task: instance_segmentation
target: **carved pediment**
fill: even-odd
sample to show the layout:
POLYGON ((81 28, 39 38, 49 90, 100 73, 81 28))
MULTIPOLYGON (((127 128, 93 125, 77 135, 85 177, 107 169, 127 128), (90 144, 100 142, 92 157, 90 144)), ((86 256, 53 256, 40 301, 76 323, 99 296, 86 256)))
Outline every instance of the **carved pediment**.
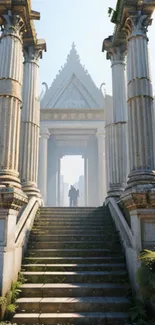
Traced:
POLYGON ((41 102, 41 109, 51 109, 55 108, 66 109, 70 109, 74 108, 77 109, 88 108, 95 109, 99 109, 104 107, 104 98, 102 93, 100 89, 96 86, 88 72, 82 64, 81 64, 79 56, 77 52, 74 43, 68 57, 66 63, 54 80, 50 88, 46 87, 46 92, 45 90, 44 96, 42 93, 41 102))
POLYGON ((72 81, 64 91, 60 98, 59 98, 57 102, 54 106, 54 108, 62 108, 66 109, 79 108, 89 108, 90 106, 84 97, 78 89, 74 84, 72 81))

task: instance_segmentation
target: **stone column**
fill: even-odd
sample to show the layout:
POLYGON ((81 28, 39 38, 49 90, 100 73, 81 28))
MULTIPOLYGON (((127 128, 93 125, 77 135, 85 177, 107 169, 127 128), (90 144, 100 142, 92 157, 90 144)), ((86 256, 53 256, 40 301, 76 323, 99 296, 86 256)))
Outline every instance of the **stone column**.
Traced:
POLYGON ((88 206, 94 206, 94 207, 99 205, 99 197, 98 192, 99 194, 98 175, 98 145, 96 136, 91 136, 90 139, 88 146, 88 206))
POLYGON ((112 43, 111 37, 107 38, 109 39, 104 40, 104 48, 107 52, 107 59, 111 60, 112 75, 113 93, 113 116, 111 126, 111 133, 110 135, 112 139, 111 147, 112 153, 112 176, 110 190, 108 191, 108 195, 111 196, 119 197, 123 191, 125 187, 127 179, 127 107, 126 86, 125 63, 125 46, 114 47, 112 43))
POLYGON ((150 73, 148 53, 148 47, 147 28, 151 21, 150 16, 143 14, 141 10, 137 11, 137 7, 135 9, 126 21, 125 27, 128 35, 127 75, 128 83, 128 126, 129 148, 129 180, 126 188, 121 198, 122 205, 126 207, 130 213, 131 223, 131 227, 133 234, 138 255, 141 249, 146 248, 153 248, 155 244, 155 166, 154 155, 155 151, 154 140, 154 121, 153 100, 152 87, 150 73))
POLYGON ((45 43, 38 41, 37 46, 29 46, 24 48, 24 70, 23 93, 23 107, 21 117, 21 130, 20 163, 20 171, 21 177, 22 187, 25 193, 29 196, 40 196, 40 192, 37 185, 38 171, 39 145, 39 137, 40 115, 40 104, 38 96, 39 95, 38 88, 38 62, 40 57, 42 57, 42 51, 45 50, 45 43))
POLYGON ((50 206, 54 206, 54 207, 58 206, 58 155, 56 141, 54 137, 50 137, 48 145, 48 159, 47 178, 47 205, 50 206))
POLYGON ((105 101, 105 118, 106 122, 105 127, 105 148, 106 166, 107 184, 107 193, 112 193, 113 175, 113 136, 112 132, 113 128, 113 108, 112 97, 107 95, 106 94, 105 101))
POLYGON ((61 173, 60 168, 60 157, 58 154, 57 161, 57 205, 59 208, 61 204, 60 200, 61 202, 60 193, 60 171, 61 173))
POLYGON ((129 159, 129 169, 130 167, 128 187, 132 187, 139 184, 141 188, 145 184, 150 187, 155 183, 155 178, 154 149, 155 151, 153 132, 154 124, 153 101, 152 85, 151 80, 149 63, 148 52, 148 47, 147 28, 151 21, 147 15, 143 15, 140 11, 129 17, 126 23, 126 30, 128 34, 128 46, 127 65, 128 69, 127 73, 128 91, 128 113, 129 159))
POLYGON ((99 130, 97 131, 98 145, 98 169, 99 187, 99 204, 102 206, 107 194, 106 181, 106 168, 105 163, 106 165, 105 158, 105 131, 101 130, 99 130))
POLYGON ((19 153, 19 143, 20 139, 19 135, 20 131, 20 118, 22 103, 21 93, 23 73, 23 55, 22 48, 23 50, 22 34, 24 27, 24 22, 20 16, 9 13, 3 16, 0 21, 2 32, 0 38, 0 58, 1 62, 0 67, 0 186, 8 184, 16 188, 21 188, 18 171, 19 153))
POLYGON ((86 155, 84 158, 84 191, 85 205, 87 208, 88 204, 88 158, 86 155))
POLYGON ((47 201, 47 168, 48 150, 48 145, 49 133, 47 129, 45 128, 41 128, 40 137, 39 156, 39 162, 38 181, 38 186, 44 201, 44 205, 46 205, 47 201))

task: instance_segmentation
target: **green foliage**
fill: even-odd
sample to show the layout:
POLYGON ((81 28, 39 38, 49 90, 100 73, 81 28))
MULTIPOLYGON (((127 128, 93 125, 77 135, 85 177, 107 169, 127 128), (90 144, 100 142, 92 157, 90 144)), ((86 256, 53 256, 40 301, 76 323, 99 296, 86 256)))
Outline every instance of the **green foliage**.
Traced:
POLYGON ((5 306, 7 304, 7 300, 6 297, 1 296, 0 299, 0 306, 5 306))
POLYGON ((19 283, 20 281, 21 285, 25 283, 26 281, 26 280, 23 274, 21 273, 19 273, 18 277, 18 281, 19 283))
POLYGON ((133 299, 133 305, 131 309, 130 310, 131 319, 133 323, 133 324, 138 325, 148 325, 148 320, 145 306, 143 302, 139 300, 135 299, 134 301, 133 299))
POLYGON ((15 313, 18 306, 14 304, 9 304, 7 307, 6 311, 10 314, 14 314, 15 313))
POLYGON ((108 9, 108 16, 110 17, 113 12, 114 12, 114 9, 110 7, 108 9))
POLYGON ((145 300, 149 300, 154 303, 155 299, 155 252, 147 250, 144 250, 140 255, 139 259, 140 259, 142 263, 140 267, 137 272, 136 279, 137 277, 137 283, 138 283, 142 294, 145 300))

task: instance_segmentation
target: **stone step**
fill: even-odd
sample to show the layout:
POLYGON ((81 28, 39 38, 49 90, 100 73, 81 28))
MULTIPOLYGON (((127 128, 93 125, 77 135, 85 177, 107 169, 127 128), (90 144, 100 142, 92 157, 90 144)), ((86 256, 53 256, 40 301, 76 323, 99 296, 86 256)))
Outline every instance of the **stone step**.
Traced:
POLYGON ((101 220, 108 221, 112 222, 112 219, 105 215, 99 215, 94 218, 94 216, 90 214, 91 215, 83 214, 67 214, 57 215, 59 214, 54 214, 52 213, 51 215, 47 214, 41 215, 43 214, 38 215, 35 220, 49 220, 54 219, 55 221, 58 220, 82 220, 80 221, 87 220, 93 220, 91 221, 98 220, 96 221, 101 220))
POLYGON ((100 229, 98 230, 93 231, 88 229, 87 232, 85 229, 83 230, 79 228, 79 230, 74 230, 74 228, 69 230, 63 229, 65 228, 59 229, 54 229, 56 228, 48 229, 50 228, 45 229, 41 228, 35 229, 37 228, 33 228, 31 232, 31 235, 37 235, 35 234, 42 235, 75 235, 81 235, 86 234, 90 236, 93 235, 106 235, 112 232, 113 234, 117 234, 117 232, 112 230, 107 232, 100 229))
MULTIPOLYGON (((84 233, 83 235, 61 235, 42 235, 36 234, 30 235, 30 240, 38 242, 42 242, 57 241, 61 242, 63 241, 67 242, 74 241, 81 241, 79 242, 88 241, 86 242, 95 241, 108 241, 109 239, 109 235, 102 235, 92 234, 91 236, 87 234, 84 233)), ((121 242, 120 241, 118 234, 114 234, 112 237, 112 240, 121 242)))
POLYGON ((73 241, 67 242, 58 242, 60 241, 55 242, 51 241, 52 242, 37 242, 31 241, 28 246, 31 249, 48 249, 52 248, 59 249, 67 249, 71 248, 80 249, 85 249, 85 248, 89 249, 91 248, 96 249, 105 247, 106 248, 108 247, 121 248, 120 242, 117 242, 113 240, 114 241, 108 242, 103 241, 101 242, 94 242, 96 241, 88 242, 73 241))
POLYGON ((111 312, 105 313, 104 312, 98 313, 93 313, 90 312, 86 313, 50 313, 46 314, 42 313, 28 314, 16 314, 13 319, 14 322, 18 325, 32 325, 36 324, 49 325, 103 325, 124 325, 128 323, 129 317, 127 313, 115 312, 116 313, 111 312))
POLYGON ((85 226, 85 227, 89 225, 92 227, 95 226, 93 227, 101 226, 101 225, 105 227, 105 225, 107 226, 113 226, 113 224, 108 222, 108 223, 105 224, 104 221, 105 220, 99 221, 95 221, 97 222, 91 221, 79 221, 72 220, 70 221, 66 220, 62 221, 48 220, 41 221, 43 220, 37 220, 34 222, 34 226, 48 226, 48 225, 60 227, 58 226, 66 226, 64 227, 73 226, 85 226))
POLYGON ((115 270, 125 269, 125 264, 123 263, 103 263, 101 264, 26 264, 22 265, 22 270, 25 271, 41 272, 58 271, 62 272, 62 271, 66 272, 69 271, 73 272, 74 271, 109 271, 114 269, 115 270))
POLYGON ((124 262, 124 257, 123 257, 119 255, 117 256, 113 256, 93 257, 95 256, 89 257, 88 256, 82 257, 35 257, 27 257, 24 259, 24 263, 27 264, 63 264, 69 264, 74 263, 79 264, 90 263, 90 264, 94 263, 98 264, 97 263, 120 263, 124 262))
POLYGON ((41 283, 39 284, 33 284, 27 283, 22 285, 21 290, 22 288, 21 296, 24 297, 80 297, 87 296, 87 297, 91 296, 95 297, 96 296, 126 296, 129 288, 129 286, 124 284, 110 283, 72 283, 74 284, 68 283, 56 283, 50 284, 52 283, 46 284, 41 283))
POLYGON ((120 248, 118 252, 118 250, 102 249, 33 249, 32 251, 32 249, 28 251, 28 256, 42 257, 64 257, 68 256, 77 257, 81 257, 96 256, 100 257, 109 256, 120 256, 118 255, 122 253, 121 252, 120 248))
POLYGON ((108 282, 114 283, 117 282, 119 283, 120 281, 126 283, 128 279, 127 276, 127 272, 123 270, 117 270, 119 271, 114 270, 116 271, 91 271, 65 272, 21 272, 28 283, 74 283, 79 282, 84 283, 82 282, 88 283, 95 282, 99 282, 103 283, 108 282))
MULTIPOLYGON (((106 226, 102 225, 98 224, 100 225, 94 225, 96 226, 89 225, 89 221, 87 225, 86 225, 79 223, 78 225, 74 225, 74 231, 77 230, 82 230, 80 231, 84 230, 89 232, 91 230, 95 231, 98 230, 111 231, 116 228, 112 227, 114 226, 106 226)), ((34 225, 34 229, 47 229, 45 228, 50 229, 60 230, 62 229, 62 225, 61 224, 59 225, 56 224, 52 225, 51 223, 48 225, 46 225, 46 222, 43 226, 38 224, 34 225)), ((73 227, 73 225, 69 224, 65 224, 67 225, 63 226, 63 229, 67 230, 68 229, 72 229, 73 227)))
POLYGON ((123 297, 78 297, 72 298, 74 297, 52 298, 51 297, 45 298, 37 297, 33 298, 23 297, 25 298, 20 298, 16 301, 18 308, 18 312, 20 313, 24 312, 28 313, 33 311, 35 313, 58 313, 56 312, 63 313, 67 313, 68 311, 73 312, 89 312, 91 309, 91 312, 118 312, 116 311, 126 312, 129 310, 130 304, 129 300, 127 298, 123 297))

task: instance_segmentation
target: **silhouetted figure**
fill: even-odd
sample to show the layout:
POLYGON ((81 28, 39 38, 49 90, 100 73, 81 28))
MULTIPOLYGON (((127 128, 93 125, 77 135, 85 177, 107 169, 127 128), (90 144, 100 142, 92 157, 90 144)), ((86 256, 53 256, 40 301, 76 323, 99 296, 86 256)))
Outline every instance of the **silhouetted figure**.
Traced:
POLYGON ((70 199, 70 207, 75 206, 76 206, 76 199, 77 195, 75 187, 71 185, 68 195, 70 199))

